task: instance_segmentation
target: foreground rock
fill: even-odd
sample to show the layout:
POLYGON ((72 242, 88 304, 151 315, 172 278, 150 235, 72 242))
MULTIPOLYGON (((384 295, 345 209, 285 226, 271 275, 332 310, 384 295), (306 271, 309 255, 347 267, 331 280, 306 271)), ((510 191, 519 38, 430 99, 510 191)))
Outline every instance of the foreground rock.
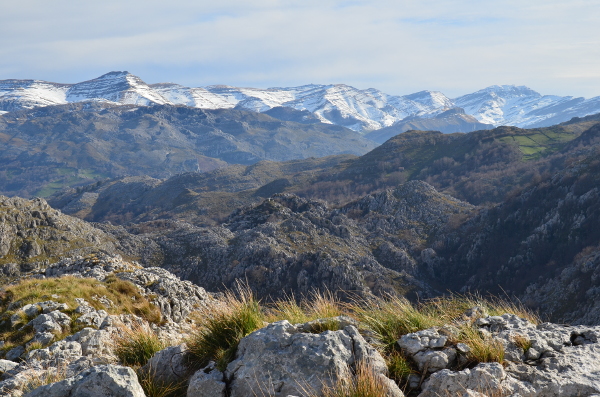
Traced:
POLYGON ((90 368, 76 376, 62 381, 39 387, 30 393, 26 394, 25 397, 111 397, 117 396, 122 397, 146 397, 135 373, 131 368, 111 365, 90 368))
MULTIPOLYGON (((164 269, 156 268, 145 269, 134 263, 123 261, 120 257, 103 254, 74 259, 67 259, 29 273, 28 277, 36 279, 69 276, 95 279, 102 282, 115 277, 131 282, 143 297, 149 298, 160 310, 159 322, 153 323, 132 314, 109 314, 117 305, 105 296, 93 295, 95 305, 105 309, 97 309, 84 299, 76 298, 77 306, 72 308, 58 300, 65 298, 54 294, 52 299, 18 307, 23 304, 15 301, 8 307, 16 313, 4 320, 3 326, 9 325, 16 333, 20 329, 31 330, 34 338, 5 352, 4 360, 0 360, 0 395, 18 397, 33 384, 48 383, 58 378, 75 378, 86 372, 86 378, 62 382, 61 387, 47 390, 50 396, 60 395, 72 396, 75 391, 64 391, 71 387, 79 393, 88 390, 90 382, 102 382, 103 378, 113 379, 117 389, 112 390, 110 395, 138 395, 134 386, 130 394, 121 394, 117 391, 121 376, 130 377, 130 373, 122 374, 123 370, 112 368, 119 361, 114 353, 115 341, 125 333, 141 329, 156 333, 164 343, 175 344, 191 332, 194 323, 187 316, 193 311, 201 311, 219 302, 203 289, 187 281, 182 281, 164 269), (64 339, 56 340, 59 335, 64 339)), ((173 358, 166 364, 163 359, 164 355, 157 358, 156 368, 173 368, 173 358)), ((92 390, 86 396, 102 395, 92 390)), ((125 380, 126 385, 134 381, 125 380)))
POLYGON ((324 386, 333 386, 353 368, 359 363, 364 363, 378 376, 382 378, 388 389, 386 396, 395 397, 404 396, 397 385, 386 377, 387 371, 386 363, 378 352, 364 340, 355 327, 347 326, 342 330, 314 334, 301 332, 302 326, 295 326, 286 321, 280 321, 269 325, 243 338, 239 345, 235 360, 228 365, 226 371, 222 373, 216 369, 198 371, 191 380, 188 390, 188 397, 226 396, 225 389, 229 391, 228 396, 239 397, 265 394, 274 397, 293 395, 305 395, 311 392, 318 396, 324 386))
MULTIPOLYGON (((480 332, 501 343, 504 348, 504 363, 481 363, 472 368, 459 369, 468 365, 470 359, 468 346, 451 342, 458 329, 452 327, 434 328, 405 335, 397 343, 423 373, 432 374, 423 382, 420 397, 433 397, 446 394, 454 396, 470 392, 491 396, 510 395, 526 397, 541 396, 588 396, 600 393, 600 327, 568 326, 545 323, 537 326, 512 314, 479 318, 475 323, 480 332)), ((412 386, 418 389, 418 382, 413 382, 412 386)))

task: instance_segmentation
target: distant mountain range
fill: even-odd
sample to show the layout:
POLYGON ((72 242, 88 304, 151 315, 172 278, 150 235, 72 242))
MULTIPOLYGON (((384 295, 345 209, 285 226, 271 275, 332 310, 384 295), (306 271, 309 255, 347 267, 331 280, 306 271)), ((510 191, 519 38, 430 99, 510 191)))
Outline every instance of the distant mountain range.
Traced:
POLYGON ((302 119, 338 125, 363 133, 388 127, 401 125, 395 129, 396 133, 416 127, 437 129, 447 132, 466 132, 503 125, 532 128, 553 125, 570 119, 600 112, 600 96, 589 99, 579 97, 543 95, 527 87, 510 85, 492 86, 476 92, 452 99, 437 91, 425 91, 403 96, 389 95, 373 88, 362 90, 343 84, 318 85, 313 84, 296 87, 286 87, 262 89, 236 87, 221 85, 191 88, 172 83, 147 84, 139 78, 127 72, 111 72, 95 79, 75 84, 62 84, 36 80, 0 80, 0 113, 36 107, 87 101, 96 101, 126 105, 183 105, 204 109, 226 109, 235 108, 260 112, 273 112, 284 115, 288 121, 302 122, 302 119), (285 108, 299 113, 281 112, 278 108, 285 108))

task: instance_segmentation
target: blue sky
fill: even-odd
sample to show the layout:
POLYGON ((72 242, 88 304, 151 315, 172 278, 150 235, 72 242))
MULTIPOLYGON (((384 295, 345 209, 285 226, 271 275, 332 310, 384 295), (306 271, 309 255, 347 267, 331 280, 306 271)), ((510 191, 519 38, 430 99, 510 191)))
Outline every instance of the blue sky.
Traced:
POLYGON ((0 21, 0 79, 30 78, 69 83, 91 79, 112 70, 127 70, 150 83, 170 81, 189 86, 220 84, 258 87, 289 86, 313 83, 345 83, 361 88, 377 88, 387 93, 402 95, 426 89, 438 90, 453 98, 494 84, 526 85, 542 93, 591 97, 600 95, 600 3, 596 0, 553 1, 461 0, 454 1, 420 0, 410 1, 222 0, 218 2, 165 0, 105 0, 101 2, 62 0, 6 0, 3 4, 0 21))

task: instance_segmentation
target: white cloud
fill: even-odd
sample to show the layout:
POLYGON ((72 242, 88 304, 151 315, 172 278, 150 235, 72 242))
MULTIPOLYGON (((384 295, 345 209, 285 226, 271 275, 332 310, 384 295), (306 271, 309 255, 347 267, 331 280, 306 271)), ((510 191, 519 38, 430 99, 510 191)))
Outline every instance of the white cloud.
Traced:
POLYGON ((350 1, 280 0, 207 2, 138 0, 97 2, 57 0, 50 2, 26 0, 4 5, 0 20, 0 44, 0 78, 36 78, 65 82, 74 82, 95 77, 110 70, 128 70, 149 82, 172 81, 188 85, 227 84, 264 87, 316 83, 342 82, 363 88, 374 87, 392 94, 405 94, 424 89, 436 89, 454 97, 493 84, 523 84, 545 93, 585 96, 600 95, 598 76, 600 55, 597 23, 600 13, 595 1, 492 1, 488 0, 350 1))

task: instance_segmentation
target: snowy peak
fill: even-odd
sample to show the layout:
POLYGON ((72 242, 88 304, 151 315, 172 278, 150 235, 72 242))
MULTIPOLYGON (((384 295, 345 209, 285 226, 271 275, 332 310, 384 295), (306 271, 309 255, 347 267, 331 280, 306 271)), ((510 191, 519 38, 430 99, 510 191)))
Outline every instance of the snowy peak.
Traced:
MULTIPOLYGON (((481 122, 496 125, 514 125, 522 127, 534 126, 551 125, 558 115, 559 121, 566 121, 572 117, 567 116, 574 111, 571 107, 577 105, 583 98, 576 99, 572 97, 545 96, 525 86, 504 85, 500 86, 495 85, 467 95, 454 99, 455 105, 464 108, 467 114, 471 114, 481 122), (562 118, 560 113, 565 114, 562 118)), ((595 108, 592 113, 599 112, 600 108, 595 108)))
POLYGON ((420 104, 424 106, 436 109, 446 109, 451 108, 455 106, 451 99, 447 98, 443 93, 436 91, 431 91, 425 90, 412 94, 404 96, 403 98, 420 104))
POLYGON ((139 78, 125 71, 126 72, 111 72, 94 79, 73 85, 67 92, 67 102, 76 102, 89 100, 108 101, 123 104, 145 105, 156 104, 164 104, 171 103, 155 91, 139 78))
POLYGON ((48 106, 66 103, 66 95, 69 85, 53 83, 37 80, 18 80, 13 79, 9 80, 4 80, 0 81, 0 110, 5 111, 12 111, 24 108, 30 108, 44 106, 48 106))
POLYGON ((512 125, 522 127, 537 127, 555 124, 577 116, 583 116, 600 112, 600 97, 590 99, 543 95, 525 86, 505 85, 490 86, 476 92, 452 99, 437 91, 422 91, 402 96, 390 95, 373 88, 363 90, 344 84, 311 84, 294 87, 277 87, 265 89, 220 85, 192 88, 173 83, 147 84, 138 77, 126 71, 113 71, 94 79, 75 84, 61 84, 35 80, 0 80, 0 113, 19 109, 87 101, 98 101, 116 104, 150 105, 157 104, 172 104, 208 109, 240 108, 257 112, 267 112, 275 108, 288 108, 296 111, 313 113, 311 117, 325 123, 340 125, 363 133, 420 119, 432 119, 451 109, 462 108, 466 115, 474 117, 478 122, 490 125, 512 125))

